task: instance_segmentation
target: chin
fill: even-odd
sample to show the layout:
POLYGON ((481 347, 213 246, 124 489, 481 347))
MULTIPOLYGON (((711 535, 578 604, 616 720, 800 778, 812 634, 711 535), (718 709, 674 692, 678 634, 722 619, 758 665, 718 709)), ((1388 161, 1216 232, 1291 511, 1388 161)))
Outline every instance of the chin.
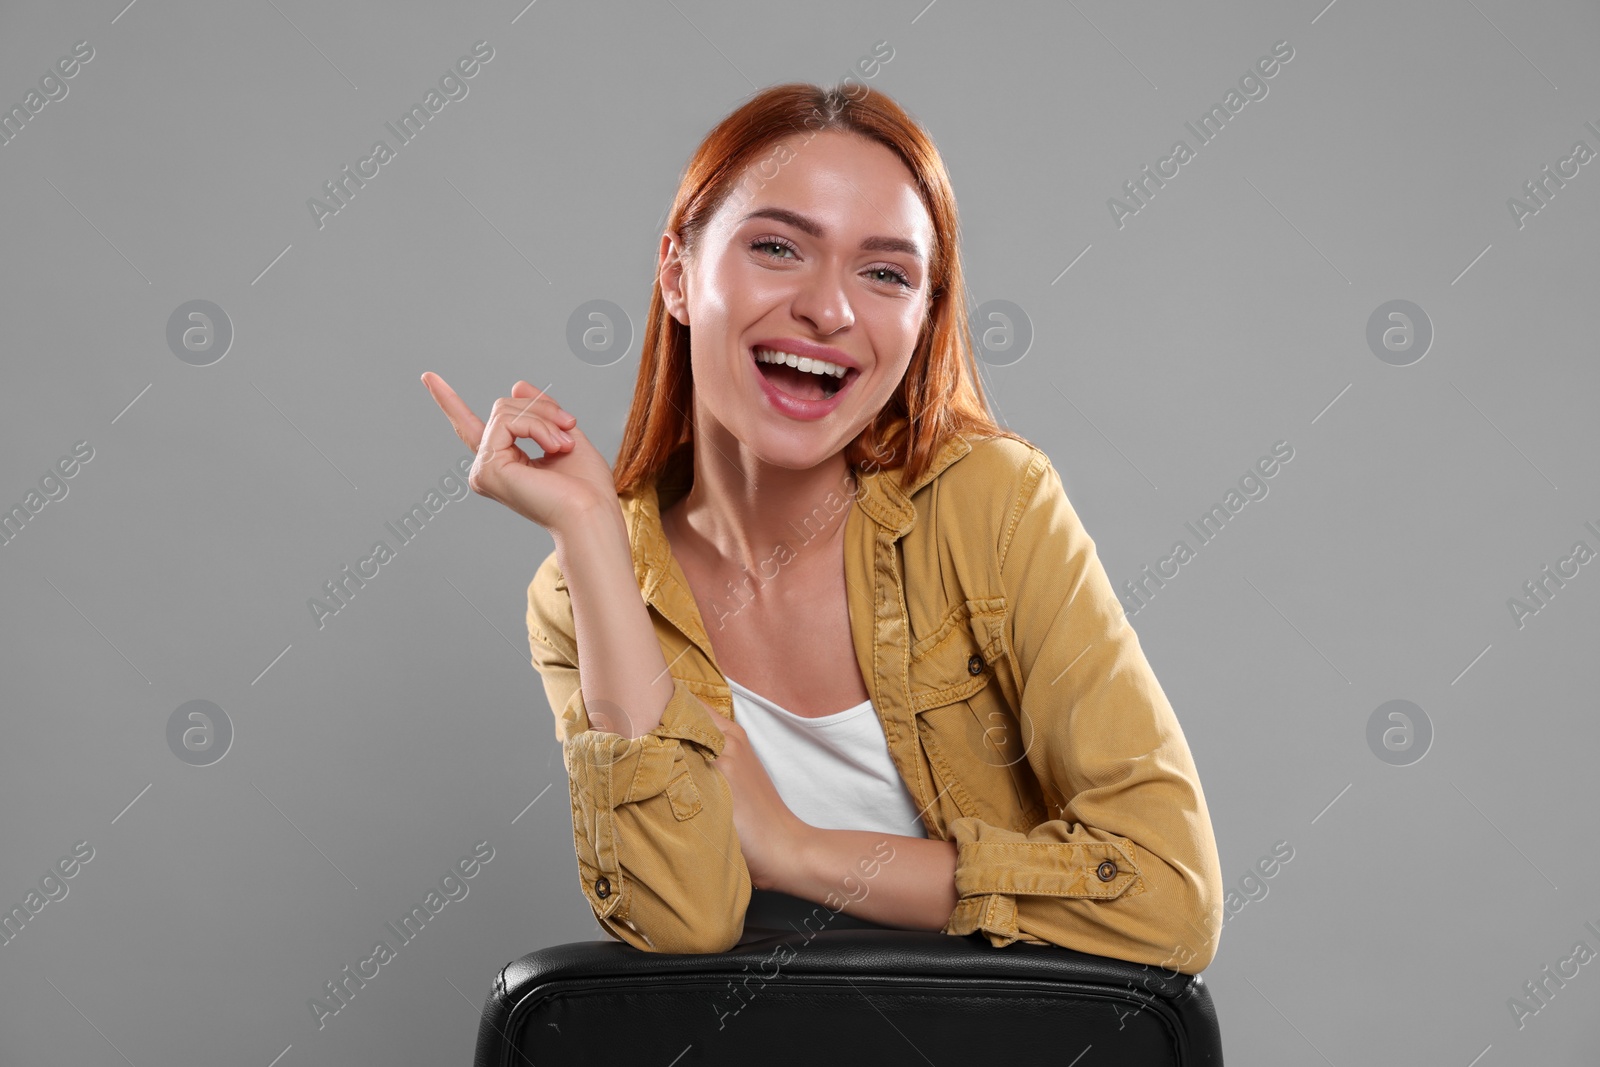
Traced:
POLYGON ((797 471, 809 470, 831 459, 842 451, 849 439, 834 444, 830 434, 828 439, 813 426, 798 425, 791 428, 775 429, 769 426, 762 426, 756 429, 754 437, 745 441, 746 446, 764 463, 774 467, 797 471))

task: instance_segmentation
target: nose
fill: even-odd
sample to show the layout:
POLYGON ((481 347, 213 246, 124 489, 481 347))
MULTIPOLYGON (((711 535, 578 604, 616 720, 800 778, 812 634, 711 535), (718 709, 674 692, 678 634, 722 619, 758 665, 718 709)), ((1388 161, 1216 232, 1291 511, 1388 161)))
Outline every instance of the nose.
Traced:
POLYGON ((829 270, 818 270, 803 282, 793 304, 793 310, 796 317, 808 323, 819 335, 828 336, 854 324, 854 315, 844 285, 829 270))

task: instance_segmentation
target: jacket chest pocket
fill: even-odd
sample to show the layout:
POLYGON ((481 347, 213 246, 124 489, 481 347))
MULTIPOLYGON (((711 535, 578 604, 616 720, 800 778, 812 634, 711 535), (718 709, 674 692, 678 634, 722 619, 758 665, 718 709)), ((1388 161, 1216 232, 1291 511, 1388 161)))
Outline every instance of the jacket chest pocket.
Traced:
POLYGON ((1046 808, 1039 783, 1026 757, 1037 740, 1034 729, 1012 709, 996 671, 1007 669, 1009 660, 1003 638, 1004 599, 993 598, 957 605, 939 629, 913 645, 910 672, 912 710, 920 742, 934 774, 942 812, 954 811, 954 817, 974 816, 999 827, 1025 832, 1044 820, 1046 808))

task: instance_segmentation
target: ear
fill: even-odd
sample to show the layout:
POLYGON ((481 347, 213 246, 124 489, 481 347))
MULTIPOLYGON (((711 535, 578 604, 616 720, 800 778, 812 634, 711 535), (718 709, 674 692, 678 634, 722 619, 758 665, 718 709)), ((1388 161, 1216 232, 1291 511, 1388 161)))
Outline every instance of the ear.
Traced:
POLYGON ((666 310, 682 325, 689 326, 685 280, 686 267, 681 236, 675 231, 669 229, 663 233, 658 253, 658 277, 666 310))

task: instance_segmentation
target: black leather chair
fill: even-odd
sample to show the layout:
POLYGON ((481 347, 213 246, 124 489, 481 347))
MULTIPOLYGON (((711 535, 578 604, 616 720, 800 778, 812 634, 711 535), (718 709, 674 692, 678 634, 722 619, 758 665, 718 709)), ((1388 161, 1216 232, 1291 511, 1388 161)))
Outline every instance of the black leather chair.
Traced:
POLYGON ((770 903, 753 898, 743 939, 725 954, 649 953, 612 940, 570 943, 533 951, 503 968, 482 1011, 475 1067, 759 1065, 763 1067, 884 1065, 1049 1064, 1059 1067, 1222 1065, 1220 1032, 1208 988, 1201 977, 1025 941, 996 949, 981 937, 879 927, 787 897, 781 909, 770 903), (792 922, 802 907, 810 922, 792 922))

